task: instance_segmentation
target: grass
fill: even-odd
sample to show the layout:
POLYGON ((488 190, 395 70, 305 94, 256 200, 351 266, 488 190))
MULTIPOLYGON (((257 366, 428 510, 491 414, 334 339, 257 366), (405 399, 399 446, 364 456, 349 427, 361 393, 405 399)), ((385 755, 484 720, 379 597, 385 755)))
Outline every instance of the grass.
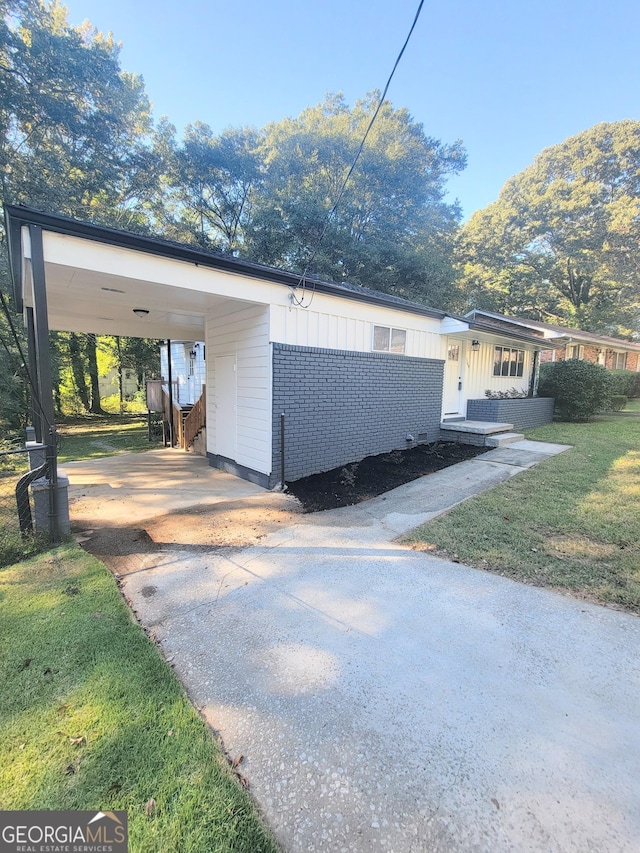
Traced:
POLYGON ((130 615, 106 567, 75 546, 67 545, 0 572, 0 810, 53 809, 128 810, 131 853, 162 852, 276 853, 277 846, 259 819, 251 799, 235 777, 206 725, 194 711, 173 673, 130 615))
POLYGON ((71 421, 61 423, 58 428, 59 436, 58 459, 59 463, 110 456, 123 452, 141 452, 157 447, 157 443, 150 443, 148 439, 146 415, 107 415, 79 417, 71 421))
POLYGON ((587 424, 556 423, 527 432, 527 438, 572 445, 572 449, 545 461, 492 490, 474 498, 417 529, 402 540, 418 549, 425 550, 532 584, 554 587, 640 614, 640 418, 628 413, 640 413, 640 401, 633 401, 623 414, 602 416, 587 424))

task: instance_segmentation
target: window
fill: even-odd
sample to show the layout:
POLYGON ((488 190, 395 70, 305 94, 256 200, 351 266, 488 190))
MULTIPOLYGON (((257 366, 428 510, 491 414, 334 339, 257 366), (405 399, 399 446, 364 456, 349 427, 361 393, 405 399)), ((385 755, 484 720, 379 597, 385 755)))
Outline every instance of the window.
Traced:
POLYGON ((501 376, 522 377, 524 372, 524 351, 500 346, 494 348, 493 376, 501 376))
POLYGON ((406 344, 406 330, 392 328, 380 326, 374 326, 373 337, 373 350, 377 352, 389 352, 401 354, 405 354, 406 344))
POLYGON ((447 357, 449 361, 459 361, 459 345, 448 345, 447 357))
POLYGON ((575 359, 584 359, 584 346, 582 345, 575 344, 567 346, 566 351, 566 360, 575 359))
POLYGON ((626 369, 627 352, 612 352, 612 369, 622 370, 626 369))

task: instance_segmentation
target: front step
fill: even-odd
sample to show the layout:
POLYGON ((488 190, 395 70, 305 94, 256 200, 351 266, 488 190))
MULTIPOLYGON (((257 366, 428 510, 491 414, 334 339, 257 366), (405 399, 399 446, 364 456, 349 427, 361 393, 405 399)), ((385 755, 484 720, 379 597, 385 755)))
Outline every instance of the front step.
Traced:
POLYGON ((443 421, 440 425, 440 438, 444 441, 450 441, 468 445, 497 447, 510 442, 499 442, 499 437, 505 435, 518 436, 511 439, 513 441, 519 440, 525 436, 513 433, 513 423, 508 423, 465 420, 461 421, 443 421))
POLYGON ((524 438, 524 434, 513 432, 506 432, 490 436, 485 439, 485 446, 490 447, 503 447, 525 439, 524 438))

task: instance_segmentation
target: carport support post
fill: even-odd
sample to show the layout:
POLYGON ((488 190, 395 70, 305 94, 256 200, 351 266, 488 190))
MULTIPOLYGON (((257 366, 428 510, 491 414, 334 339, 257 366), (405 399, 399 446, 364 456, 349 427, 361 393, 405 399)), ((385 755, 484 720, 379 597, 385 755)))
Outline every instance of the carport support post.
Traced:
POLYGON ((51 370, 44 257, 42 231, 41 227, 31 224, 29 228, 31 247, 31 259, 33 286, 33 323, 37 384, 40 411, 43 423, 41 427, 43 434, 42 438, 46 443, 46 458, 48 463, 49 487, 49 533, 51 541, 55 542, 59 541, 58 496, 57 485, 57 444, 51 370))
POLYGON ((168 384, 169 406, 169 434, 170 448, 174 446, 173 414, 173 398, 172 375, 171 344, 171 340, 167 338, 167 350, 168 372, 168 384))
POLYGON ((31 380, 33 384, 30 388, 30 397, 31 423, 35 430, 35 437, 38 442, 43 443, 43 434, 41 413, 38 407, 38 369, 36 355, 35 324, 34 319, 34 309, 30 307, 25 307, 28 348, 28 367, 31 380))

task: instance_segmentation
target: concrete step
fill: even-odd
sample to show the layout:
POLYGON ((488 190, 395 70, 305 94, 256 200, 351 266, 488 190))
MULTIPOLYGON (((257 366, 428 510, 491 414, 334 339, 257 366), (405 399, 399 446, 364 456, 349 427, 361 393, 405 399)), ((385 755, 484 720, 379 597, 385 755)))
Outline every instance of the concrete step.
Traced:
POLYGON ((514 425, 511 423, 506 423, 479 421, 464 420, 459 422, 453 421, 443 421, 440 425, 441 429, 447 431, 487 436, 493 434, 506 432, 512 430, 514 425))
POLYGON ((485 446, 490 447, 502 447, 524 439, 524 435, 516 432, 505 432, 486 437, 485 442, 485 446))

